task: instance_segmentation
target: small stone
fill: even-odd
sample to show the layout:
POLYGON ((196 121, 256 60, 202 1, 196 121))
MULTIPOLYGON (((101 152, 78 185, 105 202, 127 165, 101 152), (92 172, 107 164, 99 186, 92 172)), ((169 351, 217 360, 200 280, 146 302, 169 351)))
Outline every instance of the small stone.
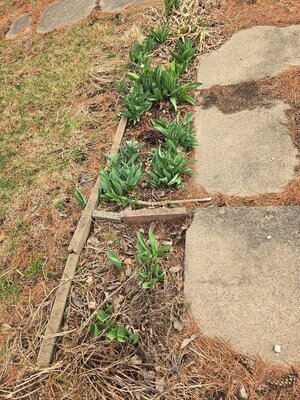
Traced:
POLYGON ((32 17, 30 14, 26 13, 26 14, 21 15, 18 19, 13 22, 9 30, 6 35, 6 39, 13 39, 15 38, 26 29, 29 24, 31 23, 32 17))
POLYGON ((270 235, 266 237, 268 238, 266 239, 271 240, 272 238, 272 236, 270 235))
POLYGON ((280 345, 274 345, 273 349, 275 353, 279 354, 281 351, 282 350, 280 345))
POLYGON ((239 400, 248 400, 249 398, 249 396, 243 384, 238 390, 237 392, 237 396, 239 400))

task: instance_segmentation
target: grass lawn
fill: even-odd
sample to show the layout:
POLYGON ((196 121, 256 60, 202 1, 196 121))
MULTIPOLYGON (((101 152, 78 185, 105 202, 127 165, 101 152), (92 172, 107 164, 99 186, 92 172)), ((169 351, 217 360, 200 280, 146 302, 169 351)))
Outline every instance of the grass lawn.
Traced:
MULTIPOLYGON (((144 18, 140 10, 139 18, 136 11, 129 12, 122 20, 96 12, 80 24, 42 36, 32 32, 14 41, 1 40, 0 93, 0 304, 0 354, 8 360, 13 354, 9 347, 15 333, 13 327, 26 320, 21 335, 30 338, 28 330, 33 309, 51 292, 58 282, 67 254, 67 248, 81 212, 74 198, 74 191, 78 187, 87 197, 109 149, 119 118, 116 111, 121 108, 121 99, 114 89, 114 82, 119 79, 126 69, 127 55, 132 42, 141 34, 141 25, 144 18)), ((10 1, 0 5, 9 9, 10 1)))

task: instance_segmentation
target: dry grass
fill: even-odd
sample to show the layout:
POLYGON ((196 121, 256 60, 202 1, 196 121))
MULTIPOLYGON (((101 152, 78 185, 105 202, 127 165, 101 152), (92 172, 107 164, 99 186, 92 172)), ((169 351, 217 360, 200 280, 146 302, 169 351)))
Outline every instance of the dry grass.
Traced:
MULTIPOLYGON (((136 231, 148 232, 149 226, 131 227, 106 223, 96 224, 80 260, 76 276, 73 283, 55 356, 53 367, 39 372, 28 368, 18 370, 19 379, 18 383, 4 371, 1 376, 7 383, 0 386, 0 393, 4 398, 53 399, 112 399, 116 400, 139 399, 177 399, 234 400, 240 387, 244 387, 253 400, 297 399, 300 394, 299 382, 295 383, 297 372, 290 367, 274 367, 258 359, 251 359, 238 354, 221 340, 206 337, 198 328, 187 311, 183 296, 183 265, 186 222, 171 224, 152 223, 151 228, 160 242, 172 242, 172 250, 163 257, 162 264, 165 274, 164 283, 158 284, 151 290, 142 290, 134 259, 136 231), (89 330, 95 311, 105 309, 109 304, 113 307, 112 319, 115 323, 139 334, 141 339, 135 346, 105 339, 106 328, 97 338, 93 338, 89 330), (105 254, 109 248, 117 252, 123 261, 124 271, 119 276, 105 254)), ((7 364, 17 365, 12 358, 7 364)))
MULTIPOLYGON (((4 111, 13 116, 12 122, 4 121, 6 145, 3 170, 6 176, 14 180, 13 170, 17 175, 18 186, 10 183, 4 187, 5 210, 4 235, 0 237, 0 244, 4 262, 0 282, 1 320, 0 358, 0 397, 15 399, 174 399, 237 400, 237 389, 244 385, 253 400, 294 400, 300 397, 299 379, 296 383, 293 369, 270 366, 262 361, 240 357, 222 341, 208 338, 201 333, 186 310, 183 298, 183 268, 184 226, 153 226, 161 239, 173 239, 174 251, 163 261, 167 280, 150 292, 142 291, 133 270, 119 282, 105 256, 107 246, 114 247, 126 259, 132 260, 136 228, 96 225, 83 253, 71 293, 53 366, 39 372, 35 366, 36 356, 51 307, 54 293, 59 281, 68 243, 80 212, 73 202, 74 182, 87 195, 99 167, 103 162, 116 125, 115 112, 122 100, 112 89, 116 77, 124 73, 130 44, 143 34, 143 30, 151 20, 156 22, 157 14, 154 10, 140 11, 133 9, 126 13, 112 16, 95 13, 84 24, 46 36, 44 41, 37 37, 30 39, 24 37, 9 45, 3 64, 5 81, 12 89, 2 106, 4 111), (116 321, 138 331, 142 338, 137 346, 121 346, 102 337, 93 340, 86 328, 94 310, 105 306, 108 301, 114 301, 116 321), (58 69, 59 83, 71 80, 68 88, 56 83, 56 74, 50 74, 50 95, 44 97, 42 92, 36 102, 28 101, 33 96, 21 89, 21 97, 16 89, 19 81, 33 82, 36 74, 58 69), (35 173, 21 185, 23 171, 32 168, 35 173), (49 51, 49 45, 53 51, 51 64, 43 59, 42 54, 49 51), (60 65, 63 49, 70 51, 71 56, 60 65), (173 328, 175 320, 185 323, 182 332, 173 328), (74 161, 83 151, 87 158, 79 163, 74 161), (11 128, 17 128, 19 136, 11 139, 11 128), (197 335, 189 344, 181 348, 187 338, 197 335), (40 128, 45 126, 47 134, 40 137, 40 128), (277 384, 290 385, 285 388, 279 389, 277 384), (15 114, 15 106, 23 111, 15 114), (23 129, 23 118, 28 125, 23 129)), ((198 11, 212 22, 202 30, 210 47, 201 48, 206 51, 216 46, 237 28, 239 15, 244 25, 254 23, 248 15, 250 6, 244 2, 222 2, 229 6, 215 13, 214 2, 207 1, 208 11, 198 11), (224 14, 231 24, 224 27, 224 14)), ((236 204, 237 199, 228 199, 221 195, 214 198, 215 205, 236 204)), ((286 204, 297 204, 299 186, 290 190, 295 194, 293 198, 279 199, 286 204)), ((263 4, 257 0, 256 8, 262 18, 263 4)), ((198 193, 204 190, 189 183, 185 195, 191 187, 198 193)), ((146 4, 162 4, 148 0, 146 4)), ((280 0, 280 7, 288 3, 280 0)), ((174 27, 179 22, 176 16, 174 27)))
POLYGON ((73 199, 76 186, 87 196, 95 180, 100 167, 105 161, 118 121, 116 111, 122 102, 114 88, 114 83, 125 71, 129 47, 141 33, 146 21, 142 11, 137 9, 116 17, 96 12, 77 26, 60 30, 42 37, 37 35, 24 36, 12 42, 5 42, 6 51, 1 54, 1 106, 0 195, 1 223, 0 246, 1 261, 0 274, 0 332, 0 351, 1 363, 6 370, 7 360, 14 359, 15 368, 12 364, 8 373, 15 380, 22 371, 17 365, 31 368, 39 342, 37 327, 43 328, 49 312, 49 299, 58 284, 67 253, 66 250, 80 215, 80 210, 73 199))

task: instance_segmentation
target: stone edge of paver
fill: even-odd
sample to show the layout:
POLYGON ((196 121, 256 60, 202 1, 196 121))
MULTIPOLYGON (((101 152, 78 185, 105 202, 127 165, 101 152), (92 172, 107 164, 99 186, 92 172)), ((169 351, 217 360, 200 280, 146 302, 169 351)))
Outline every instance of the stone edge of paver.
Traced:
POLYGON ((76 21, 64 24, 54 27, 50 29, 45 28, 45 29, 42 28, 42 24, 44 13, 48 7, 53 5, 54 3, 58 3, 61 1, 59 0, 54 0, 53 2, 48 4, 41 15, 39 22, 39 25, 36 32, 39 34, 44 35, 59 30, 57 29, 61 29, 75 25, 75 24, 80 22, 89 16, 93 11, 98 9, 97 2, 96 0, 94 2, 93 8, 85 15, 81 18, 76 21))
MULTIPOLYGON (((232 207, 228 206, 224 207, 207 207, 209 208, 199 207, 195 208, 190 212, 189 216, 192 217, 186 233, 185 251, 184 262, 184 267, 186 271, 187 265, 187 246, 188 236, 191 230, 196 228, 192 226, 200 223, 205 213, 211 213, 215 214, 214 218, 219 216, 226 217, 226 212, 233 213, 238 213, 242 212, 246 210, 251 213, 257 211, 261 211, 263 214, 268 215, 268 213, 272 213, 281 209, 287 212, 294 211, 299 211, 297 215, 300 215, 300 205, 278 206, 266 205, 268 206, 258 206, 248 207, 240 206, 232 207)), ((270 363, 281 365, 281 366, 286 365, 287 361, 283 358, 276 361, 272 360, 264 360, 270 363)), ((240 354, 245 354, 245 356, 250 358, 257 357, 261 358, 262 356, 259 354, 248 353, 247 355, 245 352, 240 354)), ((203 333, 210 337, 215 337, 222 341, 225 339, 220 336, 211 334, 203 333)), ((229 346, 233 346, 232 345, 229 340, 225 341, 229 346)), ((294 364, 297 365, 299 361, 293 361, 294 364)), ((191 307, 189 307, 191 312, 191 307)))
POLYGON ((129 210, 125 210, 120 213, 121 221, 126 224, 135 224, 151 222, 155 220, 162 221, 169 221, 178 219, 182 219, 187 217, 187 209, 184 207, 173 208, 159 208, 151 209, 129 210))
POLYGON ((101 11, 105 12, 106 13, 117 13, 124 10, 129 7, 133 7, 140 3, 143 3, 144 1, 145 0, 140 0, 139 2, 128 4, 123 5, 116 8, 104 8, 106 7, 105 0, 104 1, 104 5, 102 1, 103 0, 100 0, 99 6, 101 11))

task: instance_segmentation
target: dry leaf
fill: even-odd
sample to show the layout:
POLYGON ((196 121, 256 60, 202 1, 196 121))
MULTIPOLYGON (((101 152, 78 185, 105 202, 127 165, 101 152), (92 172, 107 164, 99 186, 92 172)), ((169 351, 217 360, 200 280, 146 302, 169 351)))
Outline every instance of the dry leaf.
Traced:
POLYGON ((131 363, 134 365, 142 365, 143 361, 142 363, 142 359, 141 359, 136 355, 131 358, 131 363))
POLYGON ((84 306, 84 305, 83 301, 76 295, 74 293, 71 297, 71 301, 74 306, 78 308, 80 308, 84 306))
POLYGON ((88 276, 87 280, 86 278, 86 282, 90 287, 92 285, 93 281, 93 277, 92 276, 88 276))
POLYGON ((124 261, 124 264, 127 265, 133 266, 134 264, 134 260, 130 258, 126 258, 124 261))
POLYGON ((170 272, 175 273, 176 273, 182 270, 182 267, 178 266, 177 267, 173 267, 169 269, 170 272))
POLYGON ((176 319, 173 323, 173 325, 174 329, 180 332, 180 330, 181 332, 183 328, 183 324, 181 320, 180 319, 176 319))
POLYGON ((158 393, 159 392, 161 394, 163 393, 165 386, 165 382, 164 378, 156 378, 156 382, 155 386, 158 393))
POLYGON ((180 347, 181 350, 185 348, 188 345, 194 340, 196 339, 197 335, 193 334, 195 335, 192 335, 191 337, 184 340, 183 341, 180 347))
POLYGON ((96 302, 95 301, 91 301, 89 302, 88 303, 88 308, 92 310, 95 310, 97 306, 96 307, 96 302))

